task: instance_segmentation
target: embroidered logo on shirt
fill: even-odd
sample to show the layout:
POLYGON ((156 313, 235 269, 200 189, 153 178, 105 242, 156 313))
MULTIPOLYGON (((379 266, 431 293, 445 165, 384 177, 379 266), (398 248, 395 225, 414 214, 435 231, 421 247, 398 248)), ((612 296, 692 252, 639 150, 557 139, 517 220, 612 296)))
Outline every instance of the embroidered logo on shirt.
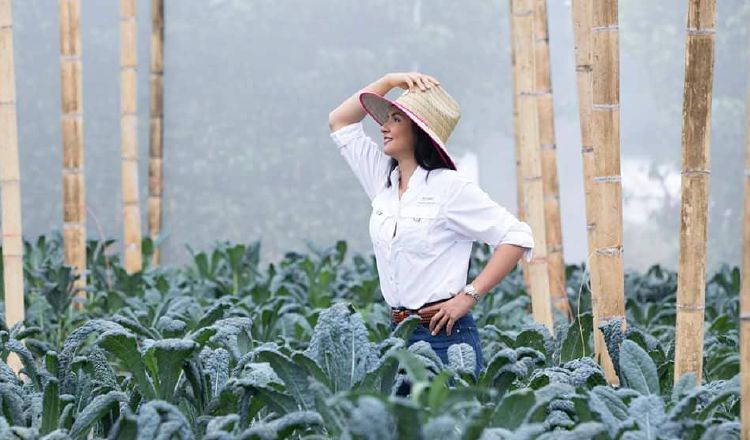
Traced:
POLYGON ((436 205, 438 204, 438 200, 433 196, 422 196, 417 200, 416 204, 419 205, 436 205))

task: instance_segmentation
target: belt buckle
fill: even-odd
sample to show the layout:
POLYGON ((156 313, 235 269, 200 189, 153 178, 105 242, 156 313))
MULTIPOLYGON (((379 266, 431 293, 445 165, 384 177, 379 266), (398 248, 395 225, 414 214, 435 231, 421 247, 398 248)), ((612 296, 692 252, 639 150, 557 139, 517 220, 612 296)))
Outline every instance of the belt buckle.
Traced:
POLYGON ((398 323, 407 317, 410 316, 408 309, 404 308, 395 308, 393 309, 392 310, 392 319, 398 323))

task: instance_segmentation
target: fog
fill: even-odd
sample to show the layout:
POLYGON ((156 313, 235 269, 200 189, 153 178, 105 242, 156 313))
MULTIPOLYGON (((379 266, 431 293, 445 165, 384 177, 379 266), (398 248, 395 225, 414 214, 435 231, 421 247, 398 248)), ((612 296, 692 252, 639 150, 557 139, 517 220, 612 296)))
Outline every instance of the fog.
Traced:
MULTIPOLYGON (((186 245, 201 251, 222 240, 249 243, 260 239, 262 262, 277 261, 288 251, 307 251, 306 239, 321 248, 345 239, 353 252, 371 253, 367 224, 371 208, 366 195, 329 136, 327 114, 351 94, 386 73, 415 70, 435 76, 461 106, 461 118, 446 146, 457 157, 465 157, 481 186, 496 201, 516 213, 508 1, 405 0, 397 2, 381 0, 182 0, 165 2, 164 144, 165 148, 163 229, 169 234, 163 245, 163 264, 182 264, 191 260, 186 245)), ((624 260, 626 268, 642 270, 655 263, 677 268, 680 203, 681 120, 687 1, 620 1, 621 136, 624 212, 624 260)), ((13 1, 16 74, 24 236, 28 239, 62 228, 59 29, 57 0, 13 1)), ((712 120, 708 261, 710 271, 720 263, 739 264, 748 64, 750 57, 750 1, 723 0, 718 3, 712 120)), ((122 238, 119 112, 119 1, 81 0, 85 163, 89 238, 122 238)), ((578 264, 586 258, 586 237, 570 1, 549 0, 549 30, 565 262, 578 264)), ((147 233, 148 98, 150 1, 138 1, 139 84, 138 91, 141 207, 143 231, 147 233)), ((368 116, 364 129, 382 146, 377 125, 368 116)), ((400 89, 386 95, 395 99, 400 89)))

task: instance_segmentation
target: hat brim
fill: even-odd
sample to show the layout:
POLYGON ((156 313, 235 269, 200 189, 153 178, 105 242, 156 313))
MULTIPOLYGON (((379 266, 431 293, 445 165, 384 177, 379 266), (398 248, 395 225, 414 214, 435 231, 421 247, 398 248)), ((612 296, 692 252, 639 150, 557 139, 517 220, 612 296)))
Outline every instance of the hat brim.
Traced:
POLYGON ((397 102, 371 92, 363 92, 359 94, 359 101, 364 110, 381 126, 387 120, 388 112, 391 106, 395 106, 401 110, 417 125, 428 135, 443 161, 450 169, 457 170, 454 160, 445 148, 443 143, 440 139, 426 124, 420 117, 404 106, 397 102))

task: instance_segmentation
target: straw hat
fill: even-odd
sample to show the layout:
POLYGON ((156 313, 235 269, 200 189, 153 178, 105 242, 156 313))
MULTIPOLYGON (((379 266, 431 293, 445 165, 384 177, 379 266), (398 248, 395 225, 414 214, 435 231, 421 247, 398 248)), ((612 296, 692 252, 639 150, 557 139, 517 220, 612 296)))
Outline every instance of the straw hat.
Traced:
POLYGON ((390 107, 394 105, 401 110, 431 138, 436 149, 443 160, 451 169, 456 170, 455 162, 444 146, 460 117, 460 111, 458 103, 439 85, 434 85, 424 90, 417 88, 412 91, 406 90, 394 101, 374 93, 368 92, 359 93, 359 101, 362 106, 376 121, 381 127, 386 120, 390 107))

